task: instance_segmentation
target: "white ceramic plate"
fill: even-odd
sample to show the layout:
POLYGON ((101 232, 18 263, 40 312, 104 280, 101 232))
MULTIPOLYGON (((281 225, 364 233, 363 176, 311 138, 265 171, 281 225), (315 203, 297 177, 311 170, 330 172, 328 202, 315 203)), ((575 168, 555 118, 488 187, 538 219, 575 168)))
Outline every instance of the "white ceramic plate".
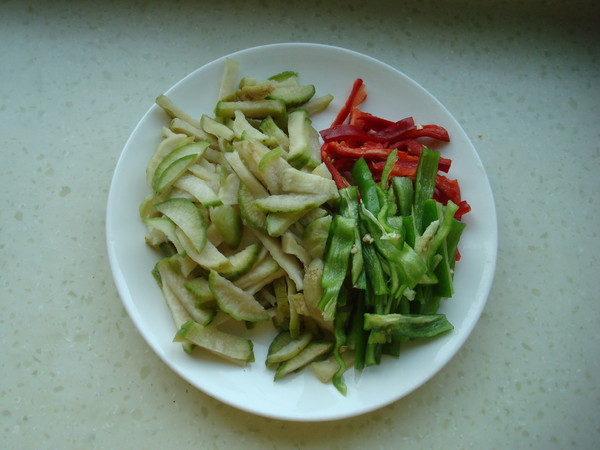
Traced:
POLYGON ((327 127, 345 100, 355 78, 362 77, 369 97, 362 107, 365 111, 395 120, 412 115, 417 122, 439 124, 449 131, 451 142, 443 147, 443 156, 453 159, 450 176, 460 180, 463 197, 470 203, 473 211, 464 217, 467 226, 460 243, 461 258, 455 273, 456 295, 440 307, 455 327, 453 331, 439 338, 405 349, 398 360, 385 357, 380 366, 367 368, 361 374, 351 370, 345 375, 349 393, 343 397, 333 386, 320 383, 309 370, 276 382, 264 365, 267 348, 272 336, 266 324, 248 334, 255 340, 256 362, 242 368, 208 357, 192 357, 182 351, 180 344, 171 342, 175 331, 169 312, 150 272, 158 256, 144 244, 145 229, 138 216, 138 206, 149 192, 145 182, 145 166, 160 139, 161 128, 168 123, 165 114, 154 104, 144 115, 128 140, 117 164, 109 193, 106 222, 108 252, 116 285, 125 307, 143 337, 162 360, 185 380, 209 395, 237 408, 268 417, 301 421, 324 421, 355 416, 387 405, 410 393, 435 375, 458 351, 474 327, 486 302, 494 274, 497 248, 497 228, 494 201, 486 174, 474 147, 455 119, 434 97, 407 76, 390 66, 365 55, 332 46, 299 43, 270 45, 243 50, 226 56, 197 69, 166 92, 179 105, 192 114, 212 113, 225 58, 230 57, 238 61, 242 75, 262 78, 284 70, 297 70, 303 82, 315 84, 319 96, 330 92, 336 97, 327 111, 314 117, 313 123, 317 131, 327 127))

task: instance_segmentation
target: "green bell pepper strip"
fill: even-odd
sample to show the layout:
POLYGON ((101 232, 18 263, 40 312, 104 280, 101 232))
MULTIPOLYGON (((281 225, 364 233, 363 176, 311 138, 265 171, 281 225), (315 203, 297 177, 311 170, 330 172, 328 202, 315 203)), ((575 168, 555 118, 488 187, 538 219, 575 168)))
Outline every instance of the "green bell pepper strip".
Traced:
POLYGON ((410 338, 429 338, 434 337, 451 330, 454 328, 444 314, 424 314, 412 315, 390 314, 385 315, 369 314, 365 314, 365 320, 364 325, 366 330, 377 330, 389 335, 396 336, 404 336, 410 338))
POLYGON ((378 191, 378 185, 374 180, 365 159, 360 157, 353 165, 351 169, 352 178, 354 183, 358 188, 361 198, 361 200, 369 211, 376 215, 379 213, 382 206, 380 202, 380 195, 378 191))
POLYGON ((440 299, 441 298, 433 296, 432 291, 432 285, 420 285, 415 288, 416 294, 415 301, 411 303, 413 303, 411 310, 411 314, 427 314, 436 313, 439 307, 440 299))
POLYGON ((425 256, 426 260, 430 262, 436 253, 441 244, 445 241, 453 225, 454 215, 458 209, 457 205, 451 201, 448 201, 442 212, 439 213, 439 217, 440 223, 437 230, 427 248, 425 256))
MULTIPOLYGON (((390 265, 390 269, 398 272, 400 283, 406 286, 400 291, 392 289, 392 293, 396 297, 403 292, 406 287, 412 289, 421 279, 427 270, 427 267, 423 258, 418 255, 412 247, 404 242, 399 246, 394 245, 393 241, 382 231, 382 227, 368 210, 360 208, 360 217, 364 221, 373 240, 375 246, 385 261, 390 265)), ((396 283, 396 289, 401 287, 396 283)))
POLYGON ((388 184, 388 180, 392 170, 398 158, 398 150, 394 148, 389 154, 387 158, 383 169, 381 175, 380 181, 380 185, 383 189, 387 189, 388 184))
POLYGON ((324 320, 330 320, 334 319, 339 293, 347 274, 351 250, 354 243, 354 230, 356 227, 356 220, 351 218, 344 217, 340 215, 336 215, 333 219, 330 228, 322 277, 321 278, 321 285, 323 289, 323 294, 318 303, 318 307, 322 310, 324 320))
MULTIPOLYGON (((355 226, 354 233, 354 245, 351 251, 351 279, 353 287, 360 289, 366 289, 366 277, 364 269, 364 264, 361 240, 359 228, 355 226)), ((355 185, 339 190, 339 206, 340 214, 353 219, 358 220, 358 189, 355 185)))
POLYGON ((352 218, 358 218, 358 188, 355 186, 352 186, 344 188, 338 190, 340 200, 339 201, 339 211, 342 216, 352 218))
MULTIPOLYGON (((343 375, 346 370, 346 364, 341 352, 341 348, 347 343, 346 327, 350 317, 351 313, 350 309, 343 307, 338 307, 334 320, 334 336, 335 342, 333 350, 333 356, 339 367, 332 379, 333 384, 340 393, 346 396, 347 388, 343 379, 343 375)), ((348 293, 346 289, 341 289, 339 296, 342 297, 347 297, 348 293)), ((342 302, 347 304, 347 299, 342 302)))
POLYGON ((414 248, 415 244, 416 236, 416 230, 414 222, 414 216, 410 215, 402 217, 405 242, 405 243, 414 248))
POLYGON ((458 243, 462 234, 462 233, 466 226, 464 222, 454 219, 449 233, 446 239, 448 254, 451 263, 450 265, 451 269, 454 269, 456 260, 456 254, 458 243))
MULTIPOLYGON (((389 294, 389 289, 381 260, 379 258, 373 244, 370 240, 372 238, 367 232, 366 225, 359 221, 359 234, 364 237, 361 245, 362 251, 363 265, 366 277, 367 287, 377 295, 389 294)), ((371 297, 367 297, 367 305, 370 305, 371 297)))
POLYGON ((413 201, 414 197, 414 188, 412 179, 407 177, 392 177, 391 186, 394 193, 397 206, 397 209, 401 216, 410 216, 412 212, 413 201))
POLYGON ((415 223, 415 228, 420 235, 424 230, 422 222, 423 220, 423 207, 425 201, 432 198, 434 193, 438 168, 439 155, 436 151, 424 148, 422 151, 419 161, 415 178, 415 186, 413 212, 415 223))
POLYGON ((355 352, 355 361, 354 368, 361 371, 365 366, 365 354, 368 332, 364 330, 363 323, 364 323, 365 303, 365 290, 359 290, 353 292, 353 309, 349 322, 349 330, 347 334, 346 341, 347 347, 355 352))

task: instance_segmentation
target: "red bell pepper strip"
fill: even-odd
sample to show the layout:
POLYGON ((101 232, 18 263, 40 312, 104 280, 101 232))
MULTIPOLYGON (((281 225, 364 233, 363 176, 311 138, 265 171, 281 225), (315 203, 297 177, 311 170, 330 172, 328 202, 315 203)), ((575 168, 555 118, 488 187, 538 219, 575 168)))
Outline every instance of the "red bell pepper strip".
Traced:
POLYGON ((345 122, 351 111, 365 100, 367 96, 364 85, 363 80, 358 78, 354 81, 352 89, 349 96, 344 105, 332 123, 331 126, 339 125, 345 122))
POLYGON ((394 124, 394 122, 379 117, 363 111, 355 107, 351 112, 350 117, 350 124, 355 126, 360 129, 364 131, 378 131, 383 129, 389 126, 394 124))
MULTIPOLYGON (((455 252, 455 261, 460 261, 461 257, 461 255, 458 248, 457 248, 455 252)), ((461 219, 456 219, 459 220, 461 219)))
MULTIPOLYGON (((363 157, 367 160, 372 160, 385 161, 394 148, 370 147, 352 147, 343 142, 328 142, 328 150, 329 154, 338 158, 350 158, 354 160, 363 157)), ((399 151, 396 158, 401 161, 418 163, 419 155, 405 151, 399 151)), ((438 167, 439 170, 446 173, 448 172, 451 164, 451 160, 446 158, 439 158, 438 167)), ((384 169, 382 165, 380 170, 384 169)))
POLYGON ((371 135, 375 137, 374 141, 379 142, 389 142, 400 139, 404 138, 405 133, 415 129, 415 123, 413 117, 408 117, 398 121, 379 131, 372 133, 371 135))
MULTIPOLYGON (((354 147, 349 145, 345 142, 328 142, 328 152, 340 158, 350 158, 355 160, 363 157, 368 160, 374 159, 375 160, 385 160, 394 149, 392 148, 364 146, 354 147)), ((398 158, 414 161, 418 162, 419 156, 411 155, 407 152, 403 151, 398 153, 398 158)))
MULTIPOLYGON (((455 218, 460 221, 461 220, 463 215, 471 211, 471 206, 464 200, 463 200, 459 203, 458 204, 459 208, 455 214, 455 218)), ((457 255, 459 259, 460 259, 460 255, 457 255)))
POLYGON ((446 129, 440 126, 436 125, 424 125, 421 127, 417 127, 413 129, 408 130, 399 137, 399 139, 414 139, 420 137, 428 137, 432 138, 446 142, 450 141, 449 135, 446 129))
POLYGON ((360 144, 366 142, 387 143, 402 139, 404 139, 405 134, 416 129, 413 117, 408 117, 392 124, 381 130, 374 132, 367 132, 362 130, 356 126, 351 124, 341 124, 333 126, 320 132, 321 136, 325 142, 348 140, 354 141, 360 144))
POLYGON ((413 154, 420 157, 421 151, 424 146, 423 144, 415 139, 403 139, 389 144, 389 146, 393 148, 397 148, 403 150, 407 150, 411 154, 413 154))
POLYGON ((435 184, 436 188, 441 196, 442 201, 445 205, 448 199, 458 205, 461 201, 460 187, 457 180, 451 180, 446 177, 441 175, 437 175, 435 184))
POLYGON ((336 125, 324 130, 320 131, 320 134, 324 142, 339 141, 346 141, 350 140, 357 141, 360 143, 370 141, 372 136, 368 133, 361 130, 355 126, 350 124, 339 124, 341 125, 336 125))
POLYGON ((333 179, 335 182, 338 189, 342 189, 351 185, 348 182, 340 173, 334 164, 334 161, 329 152, 328 144, 324 144, 321 148, 321 158, 323 162, 326 166, 331 174, 333 179))
MULTIPOLYGON (((412 178, 413 179, 415 178, 418 164, 418 157, 416 161, 407 161, 397 160, 394 165, 389 175, 390 178, 395 176, 412 178)), ((372 161, 368 164, 371 170, 376 181, 379 181, 382 173, 385 162, 379 161, 372 161)))

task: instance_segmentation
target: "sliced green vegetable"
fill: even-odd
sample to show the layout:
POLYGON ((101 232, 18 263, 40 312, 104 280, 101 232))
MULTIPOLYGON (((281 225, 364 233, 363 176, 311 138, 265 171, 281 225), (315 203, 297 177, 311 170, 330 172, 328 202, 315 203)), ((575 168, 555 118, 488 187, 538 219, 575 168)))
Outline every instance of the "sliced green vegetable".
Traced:
POLYGON ((314 341, 310 343, 295 356, 292 358, 282 363, 278 368, 274 377, 275 381, 279 380, 285 376, 302 368, 326 354, 332 349, 334 343, 323 341, 324 342, 314 341))
POLYGON ((397 209, 401 216, 410 216, 412 212, 412 209, 414 193, 413 180, 407 177, 393 177, 391 181, 397 204, 397 209))
POLYGON ((218 117, 231 118, 235 118, 235 111, 241 111, 246 118, 261 119, 271 116, 280 126, 286 123, 286 106, 284 102, 280 100, 268 99, 263 100, 243 101, 219 101, 216 106, 215 113, 218 117))
POLYGON ((314 85, 295 85, 285 86, 277 86, 271 93, 267 95, 267 99, 272 99, 279 100, 285 103, 287 107, 291 107, 301 105, 310 100, 315 95, 315 89, 314 85))
POLYGON ((188 174, 180 177, 175 181, 174 186, 189 193, 201 204, 206 207, 222 205, 222 201, 209 185, 207 181, 198 177, 198 176, 192 174, 188 174))
POLYGON ((279 195, 273 195, 263 198, 257 199, 253 202, 255 206, 266 212, 293 212, 306 211, 318 207, 327 201, 329 198, 329 194, 281 194, 279 195))
POLYGON ((209 276, 209 286, 221 310, 227 313, 235 319, 253 322, 268 320, 269 314, 259 302, 254 297, 238 287, 212 269, 209 276))
POLYGON ((221 275, 231 281, 237 280, 249 271, 257 261, 260 255, 261 245, 257 243, 249 244, 249 245, 242 250, 229 257, 232 268, 221 272, 221 275))
POLYGON ((416 231, 420 234, 424 231, 423 224, 423 209, 425 201, 432 198, 435 187, 436 177, 438 170, 439 153, 433 150, 423 148, 421 154, 418 165, 415 181, 415 186, 413 212, 416 231))
POLYGON ((211 221, 217 229, 228 247, 234 249, 238 247, 240 243, 242 235, 242 219, 239 210, 231 205, 220 205, 210 208, 209 209, 209 216, 211 221))
POLYGON ((209 324, 215 314, 214 309, 207 309, 202 307, 198 307, 196 299, 184 286, 185 278, 174 270, 169 259, 167 258, 158 262, 156 266, 161 278, 163 285, 166 284, 189 314, 193 320, 203 325, 209 324))
POLYGON ((266 362, 267 366, 272 366, 276 364, 290 359, 302 351, 310 342, 312 338, 311 334, 307 332, 303 333, 296 338, 292 337, 289 331, 281 331, 270 345, 268 350, 266 362))
POLYGON ((376 314, 365 314, 364 326, 366 330, 376 330, 389 335, 393 335, 404 336, 410 338, 430 338, 449 331, 453 329, 453 327, 444 314, 431 314, 413 315, 391 314, 380 315, 376 314))
POLYGON ((189 239, 194 248, 197 252, 201 252, 204 248, 206 244, 206 221, 204 213, 191 201, 183 198, 173 198, 157 204, 154 207, 160 212, 171 219, 183 232, 189 239))
POLYGON ((238 197, 238 203, 241 216, 246 224, 252 228, 263 232, 267 231, 267 213, 255 204, 256 197, 254 197, 250 190, 244 182, 239 184, 238 197))
POLYGON ((307 111, 300 109, 289 113, 288 119, 289 151, 287 159, 294 168, 301 168, 306 166, 314 168, 320 163, 319 148, 316 132, 313 127, 307 111))
POLYGON ((283 149, 286 154, 289 149, 289 137, 276 123, 270 115, 261 121, 259 128, 262 132, 277 142, 279 147, 283 149))
POLYGON ((332 220, 326 252, 325 263, 321 283, 324 293, 318 304, 319 308, 323 311, 323 316, 326 320, 330 320, 334 318, 339 293, 348 271, 349 262, 352 246, 354 242, 354 230, 356 226, 356 220, 338 215, 332 220))
POLYGON ((221 331, 212 325, 204 326, 193 321, 188 321, 182 325, 176 334, 173 340, 177 342, 187 341, 238 364, 245 364, 249 362, 254 362, 253 342, 250 340, 221 331))

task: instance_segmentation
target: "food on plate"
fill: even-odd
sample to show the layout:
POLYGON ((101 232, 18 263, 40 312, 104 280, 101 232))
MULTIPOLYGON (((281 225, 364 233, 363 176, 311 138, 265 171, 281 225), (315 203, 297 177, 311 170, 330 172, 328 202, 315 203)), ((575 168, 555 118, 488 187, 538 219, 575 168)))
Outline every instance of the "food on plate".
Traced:
POLYGON ((152 271, 172 315, 177 330, 173 338, 189 353, 201 348, 239 365, 256 362, 252 343, 242 332, 260 323, 272 322, 275 334, 265 361, 276 381, 309 365, 321 381, 330 382, 345 394, 344 372, 352 367, 358 370, 380 363, 383 354, 397 356, 405 340, 434 337, 453 329, 448 319, 437 311, 441 300, 452 296, 458 242, 465 225, 459 220, 471 208, 460 196, 459 183, 446 177, 452 162, 426 146, 427 141, 449 141, 448 132, 436 125, 418 125, 411 117, 392 122, 358 109, 367 97, 364 81, 357 79, 344 105, 329 128, 317 132, 310 117, 326 109, 334 97, 328 94, 317 96, 317 87, 304 83, 296 71, 283 71, 265 79, 239 77, 239 64, 227 58, 214 111, 195 117, 162 94, 155 101, 171 119, 146 167, 146 180, 151 192, 139 207, 146 230, 145 242, 162 256, 152 271))

